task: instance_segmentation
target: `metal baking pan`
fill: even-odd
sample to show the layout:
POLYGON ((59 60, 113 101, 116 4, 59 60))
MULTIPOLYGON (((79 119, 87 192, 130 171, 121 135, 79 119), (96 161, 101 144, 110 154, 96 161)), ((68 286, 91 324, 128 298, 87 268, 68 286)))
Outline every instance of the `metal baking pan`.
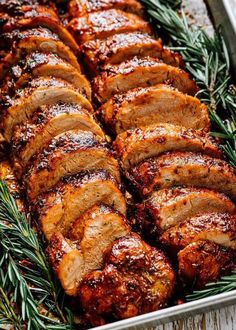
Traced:
POLYGON ((236 0, 207 0, 212 16, 214 22, 216 27, 221 26, 222 32, 224 36, 231 59, 233 68, 233 74, 236 79, 236 0))
MULTIPOLYGON (((125 320, 120 321, 94 328, 92 330, 100 330, 143 329, 147 329, 147 327, 154 328, 159 325, 196 315, 200 313, 204 313, 211 310, 228 306, 236 303, 236 290, 229 292, 220 294, 210 297, 176 306, 170 307, 154 312, 142 315, 125 320)), ((233 67, 233 73, 236 78, 236 0, 207 0, 211 14, 212 17, 216 26, 222 25, 222 29, 229 51, 233 67)), ((191 11, 191 6, 196 15, 196 20, 198 20, 199 11, 198 10, 200 7, 201 13, 205 11, 207 17, 207 14, 203 0, 185 0, 183 1, 187 8, 186 9, 191 11)), ((203 24, 207 26, 208 17, 203 18, 201 15, 200 19, 203 24)))
POLYGON ((185 303, 184 304, 166 308, 158 311, 142 315, 125 320, 120 321, 116 322, 106 325, 94 328, 92 330, 102 330, 141 329, 147 329, 147 327, 153 328, 161 324, 167 323, 173 321, 195 315, 199 313, 204 313, 213 309, 220 308, 231 305, 236 303, 236 290, 231 292, 225 293, 206 298, 199 300, 193 302, 185 303))

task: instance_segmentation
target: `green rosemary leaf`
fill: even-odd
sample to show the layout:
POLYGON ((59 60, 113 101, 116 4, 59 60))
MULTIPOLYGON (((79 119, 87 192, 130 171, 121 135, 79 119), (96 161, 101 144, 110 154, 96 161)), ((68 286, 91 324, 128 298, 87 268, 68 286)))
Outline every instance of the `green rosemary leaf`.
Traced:
POLYGON ((0 264, 1 268, 0 273, 0 317, 10 324, 14 325, 14 329, 22 329, 25 325, 29 330, 48 329, 59 329, 64 330, 73 328, 71 315, 57 299, 61 293, 60 287, 53 277, 45 256, 40 242, 34 229, 32 229, 30 224, 23 213, 19 212, 18 208, 5 183, 0 180, 0 264))

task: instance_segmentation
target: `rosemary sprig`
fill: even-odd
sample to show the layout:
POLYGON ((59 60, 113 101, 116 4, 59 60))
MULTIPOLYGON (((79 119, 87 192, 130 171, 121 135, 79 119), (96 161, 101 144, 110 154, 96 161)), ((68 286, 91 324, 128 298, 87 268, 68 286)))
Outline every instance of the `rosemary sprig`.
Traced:
POLYGON ((200 299, 218 294, 225 292, 228 292, 233 290, 236 289, 236 272, 233 272, 231 275, 227 276, 223 276, 219 281, 211 283, 208 283, 204 289, 202 290, 195 291, 191 294, 185 297, 187 301, 192 301, 200 299))
POLYGON ((156 25, 157 30, 164 30, 170 38, 172 49, 180 52, 186 64, 186 68, 195 79, 200 89, 198 96, 204 103, 208 104, 212 123, 217 131, 212 134, 219 136, 226 142, 222 147, 230 163, 236 167, 236 89, 232 84, 230 74, 230 63, 228 53, 223 39, 219 31, 216 31, 212 38, 204 30, 189 25, 187 18, 182 9, 177 12, 172 9, 179 5, 179 1, 169 0, 164 1, 160 0, 143 0, 151 19, 156 25))
POLYGON ((16 330, 26 328, 31 330, 46 329, 54 329, 63 330, 72 329, 70 313, 67 313, 60 301, 64 301, 59 284, 55 281, 51 275, 50 268, 47 263, 42 247, 34 230, 24 214, 19 211, 15 201, 4 182, 0 180, 0 324, 12 324, 16 330))

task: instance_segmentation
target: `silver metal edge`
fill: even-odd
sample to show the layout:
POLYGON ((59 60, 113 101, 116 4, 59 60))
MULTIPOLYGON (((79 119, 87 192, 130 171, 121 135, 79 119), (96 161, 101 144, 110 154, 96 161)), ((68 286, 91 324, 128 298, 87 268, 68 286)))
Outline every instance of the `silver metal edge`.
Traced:
POLYGON ((193 315, 196 315, 199 311, 199 313, 204 312, 221 307, 236 303, 236 291, 234 291, 217 295, 199 300, 193 302, 185 303, 184 304, 166 308, 158 311, 142 315, 128 319, 116 322, 106 325, 98 327, 93 328, 93 330, 116 330, 127 329, 140 328, 144 326, 155 326, 173 321, 193 315))
POLYGON ((231 60, 234 78, 236 78, 236 0, 205 0, 208 4, 216 26, 218 27, 220 25, 225 39, 231 60))

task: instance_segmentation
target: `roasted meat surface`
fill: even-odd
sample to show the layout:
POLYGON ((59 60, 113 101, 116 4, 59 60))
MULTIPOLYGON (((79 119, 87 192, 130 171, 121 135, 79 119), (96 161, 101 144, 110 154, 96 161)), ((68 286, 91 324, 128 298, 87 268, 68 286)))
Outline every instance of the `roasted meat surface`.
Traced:
POLYGON ((146 21, 139 17, 139 16, 116 9, 107 10, 89 13, 81 17, 72 19, 68 25, 68 29, 79 43, 83 43, 90 40, 97 39, 104 39, 115 34, 125 33, 137 31, 146 33, 150 34, 152 33, 150 25, 146 21))
POLYGON ((235 200, 236 198, 236 177, 234 169, 225 161, 197 153, 187 152, 170 152, 159 157, 151 158, 142 162, 132 169, 130 172, 131 179, 141 195, 145 196, 156 190, 181 185, 191 187, 199 187, 212 189, 223 193, 235 200))
POLYGON ((123 167, 125 171, 129 170, 142 161, 148 158, 156 156, 168 151, 177 150, 201 152, 216 158, 222 158, 222 153, 218 145, 213 138, 201 131, 190 129, 186 129, 180 126, 169 124, 156 124, 150 126, 137 128, 133 130, 129 130, 118 135, 113 145, 113 146, 122 162, 123 167))
POLYGON ((12 136, 13 132, 15 126, 23 123, 32 117, 33 113, 42 105, 50 105, 59 102, 67 102, 79 104, 90 112, 94 110, 93 109, 89 101, 71 84, 63 80, 58 78, 41 77, 32 80, 28 85, 27 88, 21 89, 17 91, 14 97, 7 96, 4 102, 4 109, 2 109, 1 114, 2 119, 1 126, 4 136, 7 141, 10 141, 12 136))
MULTIPOLYGON (((162 40, 156 37, 150 23, 146 20, 143 5, 135 0, 70 0, 57 8, 57 3, 46 0, 0 0, 0 39, 1 119, 0 130, 6 145, 8 144, 15 174, 21 180, 32 217, 38 224, 39 231, 46 239, 48 259, 66 294, 83 309, 87 321, 93 326, 158 310, 166 306, 175 289, 175 274, 169 260, 156 247, 160 247, 169 254, 185 290, 202 287, 235 269, 236 253, 236 184, 235 170, 224 159, 218 140, 210 136, 210 121, 208 108, 197 99, 199 88, 184 69, 184 63, 180 55, 163 46, 162 40), (143 235, 155 248, 149 245, 131 229, 131 224, 138 227, 143 235), (101 120, 107 131, 103 131, 96 119, 101 120), (121 184, 122 175, 126 177, 127 187, 121 184), (91 87, 83 72, 92 78, 91 87), (83 69, 80 65, 80 60, 87 66, 83 69), (127 213, 127 202, 132 204, 127 213)), ((21 207, 20 191, 8 163, 0 162, 0 178, 6 181, 21 207)))
POLYGON ((123 93, 138 87, 146 87, 162 83, 166 83, 171 85, 176 88, 181 92, 186 93, 194 96, 198 90, 196 83, 192 80, 188 74, 179 68, 168 65, 155 58, 147 57, 142 58, 134 57, 133 59, 114 65, 105 65, 101 74, 94 78, 93 83, 93 89, 98 102, 103 103, 109 100, 109 98, 117 94, 123 93))
POLYGON ((143 8, 141 4, 137 1, 135 0, 71 0, 68 5, 68 9, 69 15, 71 18, 75 17, 79 17, 85 15, 89 13, 103 10, 114 9, 118 9, 135 14, 139 15, 143 15, 143 8))
POLYGON ((19 60, 10 70, 10 71, 6 77, 2 86, 1 89, 2 94, 14 96, 15 95, 15 91, 21 88, 25 88, 30 81, 34 78, 43 77, 52 77, 62 79, 70 83, 84 95, 90 100, 91 98, 91 90, 90 85, 84 75, 82 74, 75 68, 69 63, 64 60, 55 54, 42 53, 38 52, 34 52, 27 55, 26 58, 19 60))
POLYGON ((177 54, 163 47, 161 40, 153 39, 150 35, 139 32, 135 32, 131 33, 126 33, 116 34, 101 40, 97 39, 83 43, 82 49, 85 61, 89 69, 90 73, 96 74, 107 64, 118 64, 130 59, 135 56, 142 57, 156 57, 171 65, 176 66, 182 65, 181 57, 177 54))
POLYGON ((84 172, 65 178, 49 192, 39 196, 37 200, 34 202, 35 206, 34 209, 35 217, 41 225, 42 231, 48 240, 56 230, 66 235, 71 232, 71 227, 74 221, 78 218, 85 212, 95 205, 104 204, 110 206, 124 215, 126 214, 126 201, 120 187, 116 181, 107 171, 102 170, 100 171, 94 171, 84 172))
POLYGON ((162 252, 148 245, 137 235, 131 234, 116 241, 106 254, 104 269, 92 272, 85 277, 80 287, 80 294, 81 302, 86 314, 92 325, 97 326, 104 324, 107 318, 122 319, 157 310, 165 306, 166 302, 173 292, 175 281, 175 275, 168 261, 162 252))
POLYGON ((227 213, 211 213, 193 217, 187 220, 183 221, 175 226, 170 228, 161 235, 161 241, 172 253, 180 251, 191 243, 201 240, 211 241, 215 243, 229 248, 236 249, 236 214, 232 215, 227 213))
POLYGON ((151 228, 152 232, 157 236, 161 232, 194 216, 199 215, 216 212, 234 214, 236 213, 236 207, 230 199, 224 195, 215 191, 207 189, 188 187, 190 188, 176 187, 175 188, 163 189, 153 192, 149 198, 144 201, 144 206, 146 214, 145 218, 146 222, 144 225, 151 228))
POLYGON ((41 152, 44 147, 50 143, 51 139, 67 131, 77 129, 85 131, 90 131, 96 135, 104 138, 104 134, 102 130, 91 113, 90 113, 79 104, 61 103, 50 105, 45 105, 38 108, 35 112, 32 118, 25 122, 24 124, 17 127, 14 132, 12 140, 12 150, 14 158, 15 168, 19 167, 18 171, 22 172, 32 157, 37 153, 41 152))
POLYGON ((108 147, 106 142, 100 137, 95 135, 90 131, 72 130, 61 134, 52 139, 47 147, 44 148, 40 154, 36 157, 31 166, 27 171, 24 180, 28 191, 28 195, 31 200, 40 194, 49 190, 65 176, 76 174, 84 170, 106 170, 118 181, 120 181, 119 164, 108 147))
POLYGON ((16 31, 10 32, 8 36, 12 44, 12 48, 10 52, 3 58, 0 64, 0 78, 2 79, 4 76, 15 63, 25 56, 25 54, 29 54, 36 51, 42 52, 46 52, 56 54, 60 57, 68 62, 78 70, 80 71, 80 66, 74 53, 59 39, 58 35, 54 33, 46 28, 39 27, 37 28, 30 29, 23 31, 16 31))
POLYGON ((191 289, 193 288, 200 289, 204 287, 207 283, 217 281, 221 276, 229 274, 231 271, 235 269, 236 254, 234 250, 226 248, 211 241, 203 241, 199 240, 190 244, 178 253, 178 259, 179 275, 184 285, 191 289))
POLYGON ((156 124, 165 123, 179 125, 188 128, 199 129, 207 131, 209 130, 210 122, 207 107, 196 98, 182 93, 168 85, 163 85, 159 84, 154 86, 142 88, 142 87, 131 90, 125 93, 116 95, 110 99, 100 108, 99 113, 107 128, 112 134, 118 134, 129 129, 156 124))
POLYGON ((52 265, 65 291, 69 295, 77 295, 80 283, 86 275, 92 271, 102 268, 103 264, 104 254, 107 248, 117 239, 130 233, 130 229, 126 222, 126 219, 120 214, 114 211, 109 207, 102 205, 98 206, 96 205, 78 219, 77 219, 73 225, 73 243, 67 239, 61 234, 54 234, 51 239, 47 251, 51 265, 52 265), (97 243, 99 239, 99 244, 97 243))
POLYGON ((17 30, 17 31, 27 29, 27 28, 44 27, 50 30, 58 35, 60 39, 76 53, 78 53, 79 48, 77 44, 71 35, 67 30, 62 24, 58 16, 54 10, 48 7, 37 5, 23 5, 15 12, 0 12, 0 31, 2 35, 2 42, 1 40, 0 45, 3 49, 10 48, 12 39, 8 37, 12 31, 17 30), (10 41, 7 44, 6 41, 10 41))

